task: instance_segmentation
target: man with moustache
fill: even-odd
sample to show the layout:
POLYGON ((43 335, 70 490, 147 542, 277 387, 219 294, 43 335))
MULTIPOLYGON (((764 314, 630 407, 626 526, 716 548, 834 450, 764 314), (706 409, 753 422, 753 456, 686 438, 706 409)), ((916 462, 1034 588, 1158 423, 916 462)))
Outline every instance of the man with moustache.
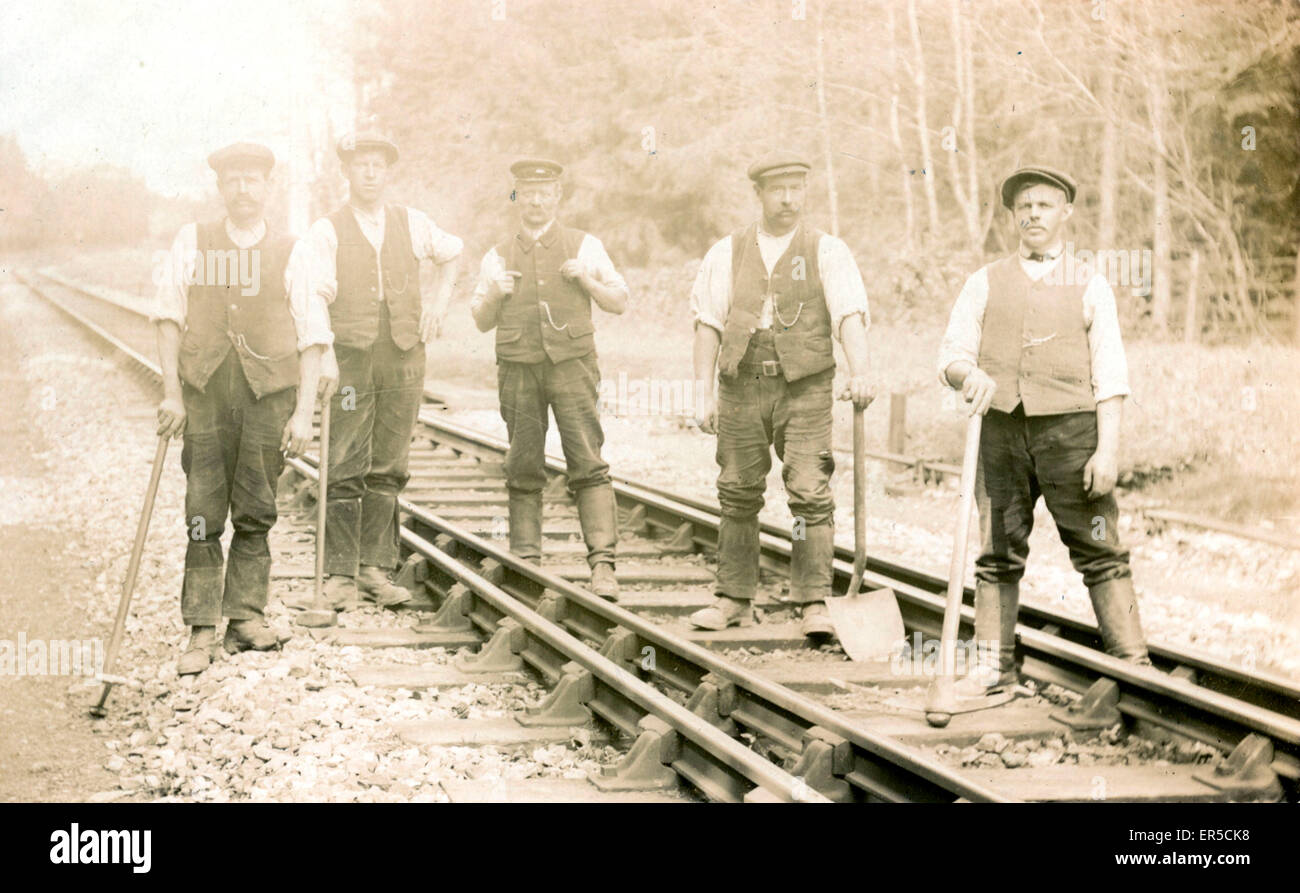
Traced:
POLYGON ((156 325, 165 396, 158 409, 158 435, 184 438, 182 462, 187 478, 185 516, 188 538, 181 598, 182 619, 192 629, 189 643, 177 664, 178 675, 194 675, 209 667, 216 647, 215 629, 221 615, 229 619, 223 643, 227 652, 275 648, 284 638, 265 623, 271 559, 266 535, 277 519, 275 493, 285 451, 295 456, 309 444, 321 357, 332 341, 324 305, 312 295, 304 247, 291 236, 270 231, 263 215, 274 158, 270 150, 256 143, 235 143, 208 156, 227 212, 222 222, 184 225, 172 244, 169 274, 161 278, 152 319, 156 325), (228 513, 234 531, 224 569, 221 537, 228 513))
POLYGON ((717 435, 718 490, 721 513, 715 603, 690 615, 692 625, 711 630, 750 625, 759 576, 759 519, 773 447, 783 463, 782 476, 796 524, 792 541, 790 597, 802 607, 802 633, 813 638, 834 633, 824 601, 831 593, 833 552, 832 433, 833 338, 839 338, 849 362, 850 377, 841 395, 863 409, 872 401, 866 334, 869 322, 867 295, 857 266, 845 242, 807 226, 802 220, 809 164, 797 153, 775 152, 754 163, 747 171, 762 210, 759 219, 717 242, 705 256, 690 296, 695 322, 694 371, 700 387, 695 418, 703 432, 717 435))
POLYGON ((1115 495, 1123 398, 1130 392, 1113 291, 1103 275, 1091 274, 1066 283, 1061 275, 1064 227, 1072 213, 1077 183, 1068 173, 1036 164, 1015 170, 1001 185, 1001 202, 1015 217, 1020 233, 1019 251, 977 270, 966 282, 953 308, 939 355, 939 372, 944 385, 961 391, 972 412, 983 414, 976 493, 981 525, 981 551, 976 570, 976 666, 957 686, 958 693, 973 698, 1016 683, 1015 624, 1035 505, 1041 494, 1088 589, 1107 653, 1135 664, 1150 665, 1139 617, 1127 550, 1119 543, 1115 495))
POLYGON ((554 413, 566 461, 568 491, 576 499, 591 572, 590 588, 597 596, 616 601, 620 589, 614 572, 618 516, 609 470, 599 453, 604 440, 597 407, 599 379, 591 311, 592 302, 608 313, 623 314, 629 298, 627 286, 597 237, 562 225, 557 219, 563 167, 554 161, 527 159, 511 165, 521 228, 515 235, 491 249, 483 259, 471 309, 480 332, 495 329, 500 404, 510 443, 505 464, 508 492, 510 550, 528 561, 539 562, 542 550, 542 491, 545 484, 545 442, 549 411, 554 413))
POLYGON ((377 133, 364 133, 341 138, 336 149, 350 190, 347 205, 312 225, 308 237, 315 266, 315 290, 328 304, 338 372, 338 391, 333 394, 325 540, 325 599, 340 611, 360 595, 384 607, 408 602, 410 593, 389 579, 399 560, 398 496, 408 480, 410 442, 422 400, 426 364, 425 345, 439 335, 455 277, 463 241, 439 228, 427 215, 415 209, 383 202, 388 175, 400 156, 394 143, 377 133), (420 261, 433 261, 435 281, 427 297, 420 290, 420 261))

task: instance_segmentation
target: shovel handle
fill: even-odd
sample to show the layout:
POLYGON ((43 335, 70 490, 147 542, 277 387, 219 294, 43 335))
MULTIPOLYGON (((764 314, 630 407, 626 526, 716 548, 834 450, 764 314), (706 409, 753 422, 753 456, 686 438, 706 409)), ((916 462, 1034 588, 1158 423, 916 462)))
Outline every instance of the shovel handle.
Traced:
POLYGON ((99 674, 104 681, 99 700, 93 711, 101 715, 113 683, 110 679, 115 669, 129 607, 138 576, 145 541, 150 523, 170 438, 166 436, 159 436, 149 482, 116 614, 113 629, 105 655, 105 662, 99 674))
POLYGON ((325 550, 324 543, 327 508, 327 490, 329 459, 329 448, 332 398, 323 402, 320 417, 320 447, 319 451, 316 544, 314 576, 314 599, 317 606, 323 604, 323 585, 325 550))
POLYGON ((865 434, 864 409, 854 405, 853 410, 853 453, 854 509, 854 535, 855 553, 853 574, 847 591, 847 595, 856 595, 860 590, 866 563, 866 482, 865 459, 865 434))
POLYGON ((983 416, 977 413, 970 416, 967 426, 961 477, 960 504, 954 527, 953 548, 950 564, 940 649, 941 669, 943 676, 951 679, 955 674, 955 649, 960 620, 970 522, 973 507, 978 455, 983 416))

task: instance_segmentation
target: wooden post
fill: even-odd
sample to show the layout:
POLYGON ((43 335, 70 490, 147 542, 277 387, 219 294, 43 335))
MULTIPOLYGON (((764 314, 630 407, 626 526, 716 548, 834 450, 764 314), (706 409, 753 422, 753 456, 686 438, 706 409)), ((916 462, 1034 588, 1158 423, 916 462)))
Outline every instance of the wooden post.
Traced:
POLYGON ((1200 255, 1198 249, 1194 249, 1190 258, 1190 268, 1188 273, 1187 294, 1187 300, 1185 314, 1183 340, 1187 343, 1193 343, 1199 340, 1200 323, 1197 305, 1198 295, 1200 255))
POLYGON ((897 455, 905 454, 906 434, 906 394, 900 393, 890 393, 888 444, 888 451, 897 455))

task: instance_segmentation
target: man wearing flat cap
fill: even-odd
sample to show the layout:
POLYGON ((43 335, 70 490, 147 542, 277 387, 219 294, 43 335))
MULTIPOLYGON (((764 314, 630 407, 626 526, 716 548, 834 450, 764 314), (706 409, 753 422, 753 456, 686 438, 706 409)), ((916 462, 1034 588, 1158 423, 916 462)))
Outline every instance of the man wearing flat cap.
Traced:
POLYGON ((864 409, 872 401, 866 334, 869 323, 867 296, 857 265, 844 241, 810 227, 802 221, 809 164, 797 153, 779 152, 763 157, 747 171, 761 209, 759 219, 715 243, 705 256, 692 289, 695 379, 700 385, 696 413, 701 431, 717 435, 718 493, 721 514, 715 603, 690 616, 692 625, 711 630, 750 625, 759 577, 759 521, 773 446, 783 464, 782 475, 796 527, 792 543, 790 598, 802 607, 802 632, 815 638, 833 633, 824 601, 831 594, 833 550, 832 435, 833 339, 839 339, 851 368, 847 388, 840 394, 864 409))
POLYGON ((524 159, 510 166, 514 181, 513 197, 520 219, 519 232, 486 252, 470 307, 480 332, 495 329, 500 407, 510 444, 505 463, 508 492, 510 550, 528 561, 539 562, 542 554, 542 493, 545 482, 545 443, 549 412, 553 411, 567 465, 567 489, 577 504, 591 575, 591 592, 616 601, 619 587, 614 571, 618 516, 608 465, 599 455, 604 438, 597 409, 599 378, 591 306, 593 302, 607 313, 622 314, 628 305, 628 288, 597 237, 560 224, 556 214, 562 195, 560 164, 544 159, 524 159))
POLYGON ((426 362, 425 345, 438 336, 455 278, 462 240, 440 229, 429 216, 418 210, 383 201, 390 169, 398 160, 397 146, 379 134, 364 133, 342 137, 337 147, 342 171, 350 186, 345 206, 314 223, 308 235, 314 264, 314 290, 328 305, 339 389, 332 394, 329 468, 325 538, 325 599, 341 611, 361 596, 384 607, 409 601, 410 593, 389 579, 399 560, 398 496, 407 482, 410 442, 423 396, 426 362), (421 292, 420 261, 432 260, 435 276, 429 295, 421 292))
POLYGON ((173 242, 167 271, 159 279, 154 313, 165 392, 158 413, 160 436, 184 436, 182 464, 187 476, 185 521, 188 537, 181 601, 183 621, 191 627, 191 639, 177 666, 179 675, 196 674, 208 667, 216 649, 215 628, 221 616, 229 618, 223 645, 229 651, 275 648, 284 638, 265 623, 271 560, 267 536, 277 517, 275 493, 285 451, 294 456, 309 443, 321 358, 332 339, 323 303, 312 297, 304 246, 291 236, 270 231, 263 215, 274 157, 265 146, 237 142, 208 157, 227 211, 224 221, 184 225, 173 242), (224 563, 221 537, 228 514, 234 531, 224 563))
POLYGON ((1042 495, 1075 567, 1087 585, 1107 653, 1136 664, 1150 664, 1141 628, 1127 550, 1119 543, 1115 494, 1122 404, 1130 391, 1113 290, 1101 274, 1062 276, 1063 230, 1072 213, 1077 184, 1069 174, 1043 165, 1018 168, 1001 185, 1001 202, 1012 213, 1019 229, 1019 251, 981 268, 967 280, 954 305, 940 352, 939 372, 944 385, 961 391, 973 413, 983 413, 976 492, 982 539, 976 574, 976 667, 958 685, 959 694, 976 697, 1016 682, 1015 624, 1035 505, 1042 495))

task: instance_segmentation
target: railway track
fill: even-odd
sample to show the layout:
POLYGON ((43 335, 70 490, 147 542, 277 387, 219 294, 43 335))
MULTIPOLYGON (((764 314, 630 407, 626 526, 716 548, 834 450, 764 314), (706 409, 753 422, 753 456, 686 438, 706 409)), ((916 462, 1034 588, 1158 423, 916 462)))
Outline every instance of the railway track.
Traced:
MULTIPOLYGON (((1152 645, 1152 656, 1163 673, 1141 671, 1100 653, 1096 627, 1042 609, 1022 608, 1018 637, 1033 695, 1002 708, 957 716, 946 729, 930 729, 915 708, 930 679, 922 654, 881 664, 851 664, 835 648, 806 648, 780 592, 791 545, 788 533, 766 524, 762 533, 761 624, 713 633, 686 629, 683 616, 709 600, 711 590, 710 554, 717 534, 717 508, 619 477, 616 483, 622 530, 618 572, 624 593, 616 606, 583 590, 587 574, 575 511, 564 492, 563 462, 550 459, 546 506, 546 550, 541 567, 521 562, 506 550, 502 441, 443 419, 433 401, 422 411, 412 451, 412 478, 402 502, 407 560, 398 579, 432 615, 397 637, 405 647, 453 647, 482 641, 476 656, 459 658, 455 673, 429 672, 426 682, 438 687, 480 674, 533 673, 551 688, 546 703, 518 719, 524 729, 592 723, 629 745, 624 759, 594 780, 602 790, 678 785, 712 800, 825 799, 844 801, 1063 800, 1295 800, 1300 776, 1300 688, 1285 678, 1243 671, 1204 655, 1152 645)), ((140 310, 76 283, 26 274, 28 286, 115 345, 148 375, 152 333, 140 310)), ((922 643, 938 635, 945 581, 894 562, 872 559, 866 583, 897 591, 908 634, 922 643)), ((300 509, 313 497, 311 457, 293 461, 300 509)), ((380 631, 331 632, 340 646, 384 639, 380 631)), ((839 549, 834 571, 842 589, 851 574, 852 553, 839 549)), ((962 631, 969 636, 973 615, 969 590, 962 631)))

